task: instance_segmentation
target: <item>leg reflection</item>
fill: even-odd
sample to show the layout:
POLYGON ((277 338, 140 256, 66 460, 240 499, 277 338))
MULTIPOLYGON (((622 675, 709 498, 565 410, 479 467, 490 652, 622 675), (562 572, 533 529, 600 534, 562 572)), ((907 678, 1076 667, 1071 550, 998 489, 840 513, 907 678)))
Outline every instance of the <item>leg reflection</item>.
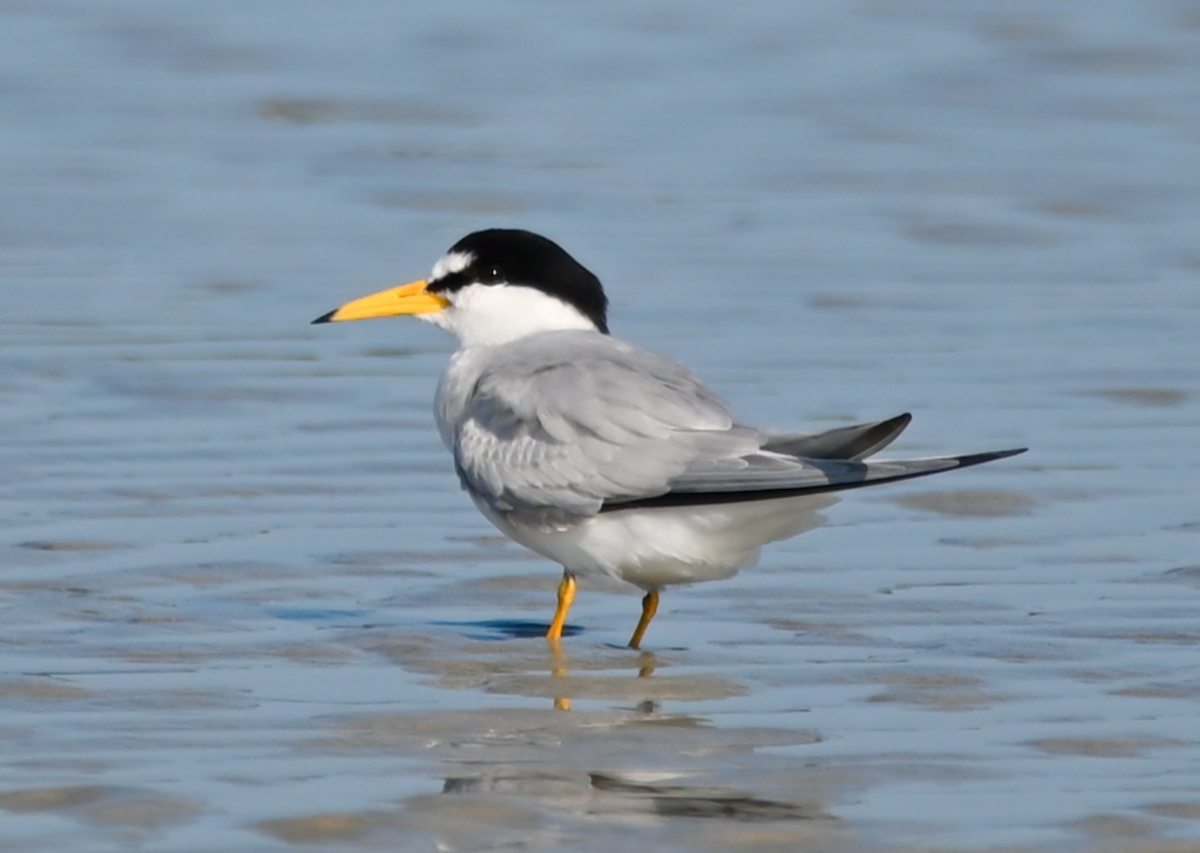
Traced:
MULTIPOLYGON (((567 679, 570 674, 570 666, 568 657, 560 642, 556 640, 551 640, 547 643, 551 653, 550 662, 550 671, 552 678, 567 679)), ((658 666, 657 656, 651 652, 640 652, 637 657, 637 678, 648 678, 653 674, 658 666)), ((555 690, 557 694, 553 701, 553 707, 557 710, 572 710, 572 700, 565 692, 567 685, 563 683, 561 691, 555 690)), ((649 699, 644 701, 656 709, 658 703, 649 699)), ((647 707, 643 702, 643 710, 647 707)))
POLYGON ((651 652, 643 652, 639 654, 638 661, 639 670, 638 675, 639 678, 645 678, 651 676, 654 672, 657 666, 657 660, 655 654, 651 652))
MULTIPOLYGON (((567 659, 558 639, 549 639, 548 643, 551 653, 551 675, 555 678, 565 678, 569 673, 567 659)), ((565 695, 558 695, 553 702, 553 707, 557 710, 571 711, 571 699, 565 695)))

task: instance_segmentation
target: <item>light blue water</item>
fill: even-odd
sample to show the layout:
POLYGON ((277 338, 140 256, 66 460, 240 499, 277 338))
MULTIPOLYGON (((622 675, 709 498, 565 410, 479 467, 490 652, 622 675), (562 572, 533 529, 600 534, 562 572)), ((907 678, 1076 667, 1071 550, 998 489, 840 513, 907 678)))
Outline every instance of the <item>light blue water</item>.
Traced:
POLYGON ((658 4, 203 2, 29 2, 0 4, 0 674, 0 848, 49 850, 358 848, 607 850, 634 842, 662 849, 1145 849, 1200 841, 1200 746, 1196 738, 1200 427, 1200 11, 1185 3, 658 4), (397 321, 310 328, 308 321, 348 299, 421 274, 463 233, 493 225, 533 228, 556 239, 607 282, 618 334, 691 363, 751 422, 786 428, 916 414, 897 451, 914 454, 1031 445, 1027 456, 919 483, 846 496, 822 528, 768 550, 760 566, 724 583, 668 592, 641 656, 620 649, 638 613, 634 593, 590 586, 577 601, 565 661, 517 629, 547 621, 558 570, 496 537, 462 495, 435 435, 428 405, 450 344, 432 327, 397 321))

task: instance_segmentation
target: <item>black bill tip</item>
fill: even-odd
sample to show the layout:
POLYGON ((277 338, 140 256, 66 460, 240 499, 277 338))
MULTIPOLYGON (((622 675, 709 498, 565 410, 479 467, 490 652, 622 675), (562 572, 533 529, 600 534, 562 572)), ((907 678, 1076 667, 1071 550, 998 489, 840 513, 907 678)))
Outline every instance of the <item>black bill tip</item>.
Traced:
POLYGON ((310 322, 313 324, 323 324, 331 322, 338 309, 334 309, 310 322))

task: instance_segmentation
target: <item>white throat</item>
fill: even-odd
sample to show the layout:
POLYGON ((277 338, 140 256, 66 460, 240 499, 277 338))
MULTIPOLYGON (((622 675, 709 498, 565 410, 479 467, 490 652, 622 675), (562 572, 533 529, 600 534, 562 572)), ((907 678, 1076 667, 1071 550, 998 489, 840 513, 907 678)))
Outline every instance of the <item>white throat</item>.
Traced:
POLYGON ((594 323, 577 309, 563 301, 531 287, 505 284, 490 285, 470 284, 449 296, 452 304, 440 312, 419 317, 443 328, 457 339, 462 347, 487 346, 502 344, 539 332, 570 330, 585 330, 598 331, 594 323))

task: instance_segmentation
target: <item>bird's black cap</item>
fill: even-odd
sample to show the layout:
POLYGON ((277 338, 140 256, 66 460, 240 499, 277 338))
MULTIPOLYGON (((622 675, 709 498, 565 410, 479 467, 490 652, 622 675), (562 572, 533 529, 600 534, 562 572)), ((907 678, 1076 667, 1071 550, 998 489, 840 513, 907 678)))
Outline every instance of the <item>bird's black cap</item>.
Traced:
POLYGON ((595 324, 601 332, 607 333, 607 299, 599 279, 556 243, 540 235, 521 229, 488 229, 469 234, 454 244, 448 252, 469 255, 472 259, 467 267, 431 281, 428 288, 431 293, 451 293, 472 283, 491 284, 511 284, 535 288, 574 307, 595 324))

